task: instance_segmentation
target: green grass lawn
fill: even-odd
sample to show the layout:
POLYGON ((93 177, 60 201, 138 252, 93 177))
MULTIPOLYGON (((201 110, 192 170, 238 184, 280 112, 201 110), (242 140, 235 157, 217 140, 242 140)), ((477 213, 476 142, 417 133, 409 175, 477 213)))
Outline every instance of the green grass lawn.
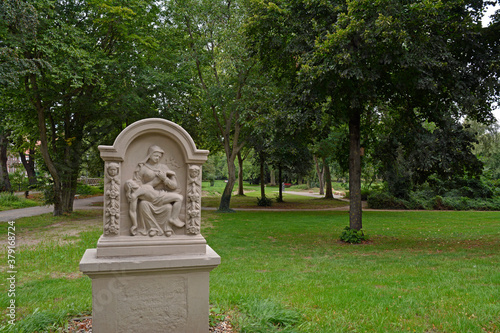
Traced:
MULTIPOLYGON (((203 233, 208 243, 222 258, 221 266, 212 271, 210 279, 210 301, 218 312, 229 313, 240 331, 249 332, 500 332, 500 212, 364 212, 363 226, 370 237, 370 242, 359 245, 346 245, 338 241, 341 231, 348 223, 348 213, 337 211, 276 212, 272 211, 225 214, 203 211, 203 233)), ((84 211, 70 217, 54 217, 45 215, 34 222, 33 218, 19 219, 16 223, 16 237, 20 240, 16 250, 17 280, 16 290, 17 322, 15 327, 18 332, 56 332, 68 319, 91 313, 91 280, 79 273, 78 264, 85 250, 94 247, 102 231, 102 211, 84 211)), ((0 257, 0 279, 4 292, 0 293, 0 306, 4 312, 0 323, 1 331, 7 331, 7 260, 5 251, 0 257)), ((5 222, 0 225, 6 244, 5 222)))
MULTIPOLYGON (((273 200, 272 206, 266 207, 259 207, 257 204, 257 198, 261 197, 260 185, 251 185, 245 184, 244 188, 245 194, 244 196, 233 195, 231 199, 231 208, 254 208, 271 210, 276 209, 328 209, 348 206, 350 204, 345 201, 311 197, 289 193, 290 191, 307 192, 311 191, 294 190, 287 188, 283 193, 283 198, 284 202, 277 202, 276 199, 278 196, 279 188, 275 186, 267 186, 265 189, 267 197, 273 200)), ((203 182, 203 190, 205 195, 202 198, 202 207, 218 208, 220 203, 220 197, 226 184, 222 181, 216 181, 214 186, 210 186, 208 182, 203 182)))

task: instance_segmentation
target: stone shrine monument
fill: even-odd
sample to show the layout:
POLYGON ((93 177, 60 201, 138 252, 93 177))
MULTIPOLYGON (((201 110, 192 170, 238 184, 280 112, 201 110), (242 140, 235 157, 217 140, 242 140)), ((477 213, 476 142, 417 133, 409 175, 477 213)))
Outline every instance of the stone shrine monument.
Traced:
POLYGON ((220 264, 220 258, 207 244, 200 232, 201 220, 201 166, 206 161, 209 151, 198 150, 189 134, 181 127, 167 120, 154 118, 141 120, 130 125, 119 134, 112 146, 99 146, 101 158, 105 161, 103 234, 98 241, 96 249, 87 249, 80 263, 80 270, 92 279, 93 314, 93 333, 146 333, 164 332, 187 333, 208 332, 209 296, 209 272, 220 264))

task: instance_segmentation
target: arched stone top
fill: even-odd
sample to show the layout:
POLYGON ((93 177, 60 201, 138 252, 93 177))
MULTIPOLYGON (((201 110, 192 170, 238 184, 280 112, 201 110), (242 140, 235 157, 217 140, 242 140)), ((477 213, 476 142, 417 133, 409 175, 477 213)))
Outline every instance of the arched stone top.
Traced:
POLYGON ((125 128, 115 139, 113 146, 108 146, 100 145, 99 148, 102 159, 106 161, 123 161, 128 147, 135 139, 145 134, 157 133, 158 135, 168 137, 177 143, 182 149, 187 163, 204 163, 207 159, 209 151, 197 149, 195 144, 189 133, 180 126, 170 121, 160 118, 147 118, 133 123, 125 128))

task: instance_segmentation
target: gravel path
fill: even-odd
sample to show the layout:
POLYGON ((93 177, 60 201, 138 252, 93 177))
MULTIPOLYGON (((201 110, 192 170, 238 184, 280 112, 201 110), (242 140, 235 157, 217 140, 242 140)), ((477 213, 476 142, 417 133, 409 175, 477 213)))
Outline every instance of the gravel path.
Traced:
MULTIPOLYGON (((68 333, 92 333, 92 317, 84 317, 82 318, 75 318, 68 323, 68 328, 63 332, 68 333)), ((209 332, 218 333, 234 333, 232 325, 227 321, 223 321, 218 323, 218 325, 214 327, 209 327, 209 332)))
MULTIPOLYGON (((26 208, 16 209, 12 210, 0 211, 0 222, 14 221, 19 218, 24 217, 40 215, 53 212, 53 206, 51 205, 49 206, 39 206, 26 208)), ((103 196, 98 196, 82 199, 76 199, 74 202, 74 210, 89 209, 102 209, 102 205, 98 206, 94 206, 94 204, 103 202, 103 196)))

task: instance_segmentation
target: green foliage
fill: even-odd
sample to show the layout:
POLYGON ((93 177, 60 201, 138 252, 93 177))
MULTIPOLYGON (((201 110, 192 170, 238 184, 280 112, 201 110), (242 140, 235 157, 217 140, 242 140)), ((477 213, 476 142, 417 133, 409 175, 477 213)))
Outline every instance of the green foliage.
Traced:
POLYGON ((17 195, 3 192, 1 192, 0 195, 0 210, 6 210, 22 208, 37 206, 38 206, 38 203, 32 200, 26 199, 17 195))
MULTIPOLYGON (((33 27, 29 34, 11 24, 0 30, 6 36, 1 38, 7 48, 16 49, 19 64, 29 61, 35 65, 26 70, 16 71, 18 85, 10 85, 2 94, 7 102, 10 124, 17 137, 28 137, 31 142, 40 142, 37 148, 41 153, 46 172, 50 173, 52 190, 48 193, 47 199, 54 204, 54 213, 60 214, 71 210, 69 197, 74 195, 75 182, 84 159, 88 171, 95 172, 95 158, 91 158, 86 154, 90 148, 114 139, 124 125, 140 118, 163 115, 156 106, 154 95, 161 95, 174 105, 165 91, 175 90, 176 84, 169 82, 169 89, 165 89, 164 82, 157 77, 152 81, 151 68, 156 72, 164 68, 165 59, 160 63, 157 58, 160 44, 163 51, 170 42, 165 36, 161 36, 160 20, 157 6, 151 1, 134 0, 121 3, 105 3, 101 1, 54 1, 33 0, 30 6, 9 6, 18 15, 33 15, 33 27)), ((24 3, 17 1, 4 1, 3 4, 24 3)))
POLYGON ((209 316, 209 326, 212 327, 216 327, 218 323, 225 320, 226 318, 225 311, 222 309, 218 307, 210 307, 209 316))
POLYGON ((280 197, 278 193, 276 196, 275 194, 275 201, 278 203, 283 203, 284 201, 283 197, 280 197))
POLYGON ((237 319, 237 321, 242 333, 256 333, 279 332, 295 332, 295 327, 302 321, 302 317, 298 310, 286 308, 279 303, 269 299, 260 299, 255 297, 241 302, 239 306, 240 313, 237 319))
MULTIPOLYGON (((366 201, 371 193, 375 191, 368 189, 362 189, 361 192, 361 199, 364 201, 366 201)), ((346 193, 345 197, 346 199, 350 199, 350 191, 346 191, 345 193, 346 193)))
POLYGON ((289 190, 293 191, 294 190, 305 190, 309 189, 309 186, 306 184, 302 184, 298 185, 293 185, 289 187, 289 190))
POLYGON ((433 187, 444 186, 466 187, 466 184, 451 185, 452 181, 456 183, 461 179, 472 179, 480 174, 482 170, 482 164, 472 152, 474 145, 475 138, 473 134, 456 121, 447 118, 439 119, 438 123, 419 122, 400 116, 386 116, 381 126, 381 132, 377 146, 376 158, 380 161, 380 170, 386 182, 388 191, 397 198, 409 200, 410 193, 427 182, 433 182, 433 187))
POLYGON ((77 186, 76 194, 83 195, 96 195, 103 194, 103 189, 97 186, 92 186, 85 184, 78 183, 77 186))
POLYGON ((365 235, 363 230, 359 230, 353 229, 348 226, 346 226, 340 237, 340 240, 347 243, 354 244, 358 244, 364 241, 368 240, 368 236, 365 235))
POLYGON ((387 192, 375 192, 368 196, 368 207, 375 209, 404 209, 405 207, 402 199, 398 199, 394 196, 387 192))
POLYGON ((272 206, 272 199, 265 196, 263 197, 258 197, 257 200, 257 205, 260 206, 265 207, 272 206))
POLYGON ((34 312, 25 317, 23 321, 19 324, 16 331, 19 332, 49 332, 54 331, 58 328, 66 324, 67 320, 68 313, 66 309, 61 309, 55 312, 48 310, 43 310, 37 307, 34 312))
POLYGON ((9 177, 12 188, 15 191, 24 191, 28 189, 29 187, 28 179, 25 175, 24 169, 22 166, 18 165, 14 173, 9 173, 9 177))
POLYGON ((208 157, 207 162, 204 164, 202 172, 203 172, 203 180, 216 180, 227 179, 228 172, 227 171, 227 165, 225 162, 225 156, 220 152, 211 153, 208 157))
POLYGON ((470 198, 462 196, 455 196, 450 193, 447 196, 435 195, 431 192, 425 191, 411 192, 408 199, 400 199, 386 192, 376 192, 371 194, 368 198, 368 207, 375 209, 392 209, 433 210, 476 210, 485 211, 489 210, 494 211, 500 210, 500 197, 488 198, 470 198))

